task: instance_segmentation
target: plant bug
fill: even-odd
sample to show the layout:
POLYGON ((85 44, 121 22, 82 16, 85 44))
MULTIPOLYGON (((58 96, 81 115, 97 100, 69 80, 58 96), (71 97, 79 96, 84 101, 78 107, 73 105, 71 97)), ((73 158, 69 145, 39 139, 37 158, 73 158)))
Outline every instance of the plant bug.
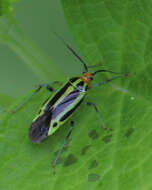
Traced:
MULTIPOLYGON (((99 86, 112 81, 118 78, 128 76, 123 74, 114 72, 109 70, 98 70, 92 73, 88 71, 88 67, 89 68, 82 58, 71 48, 69 44, 68 44, 59 36, 55 33, 56 35, 65 45, 79 60, 83 65, 84 69, 82 76, 75 77, 71 78, 52 96, 47 99, 43 104, 43 105, 40 110, 39 113, 34 119, 29 130, 29 136, 30 140, 34 143, 39 143, 45 139, 49 136, 55 133, 56 130, 67 121, 74 112, 80 105, 84 99, 86 95, 86 94, 90 88, 91 81, 93 80, 96 74, 104 72, 109 72, 115 74, 119 74, 119 75, 103 82, 96 84, 96 86, 99 86)), ((70 129, 54 160, 53 159, 52 166, 55 168, 57 162, 62 151, 68 140, 72 132, 74 125, 74 121, 71 121, 71 124, 70 129)), ((104 128, 106 129, 100 113, 99 112, 96 105, 95 104, 91 102, 87 102, 87 105, 93 107, 97 114, 99 121, 103 127, 104 128)), ((54 88, 53 88, 47 84, 43 84, 38 87, 33 94, 24 101, 24 103, 32 96, 38 92, 44 85, 49 91, 54 92, 54 88)))

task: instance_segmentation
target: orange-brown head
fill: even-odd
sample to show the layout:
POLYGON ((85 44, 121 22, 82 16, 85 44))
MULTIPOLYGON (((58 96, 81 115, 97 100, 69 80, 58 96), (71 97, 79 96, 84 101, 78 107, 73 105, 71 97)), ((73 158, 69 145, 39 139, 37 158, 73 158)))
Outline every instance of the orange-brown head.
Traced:
POLYGON ((86 83, 87 83, 88 87, 90 86, 90 81, 93 80, 93 74, 89 73, 90 72, 86 72, 79 78, 86 83))

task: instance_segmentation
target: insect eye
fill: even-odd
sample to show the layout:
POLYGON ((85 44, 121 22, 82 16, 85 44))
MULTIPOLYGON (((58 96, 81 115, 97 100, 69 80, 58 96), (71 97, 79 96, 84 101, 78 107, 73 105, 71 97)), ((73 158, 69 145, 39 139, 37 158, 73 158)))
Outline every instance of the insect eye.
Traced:
POLYGON ((93 80, 93 77, 88 78, 91 80, 93 80))

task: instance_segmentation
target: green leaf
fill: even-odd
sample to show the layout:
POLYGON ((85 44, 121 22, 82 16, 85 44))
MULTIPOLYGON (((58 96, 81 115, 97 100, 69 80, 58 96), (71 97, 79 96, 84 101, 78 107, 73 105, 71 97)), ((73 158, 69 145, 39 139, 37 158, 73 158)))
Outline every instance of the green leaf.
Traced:
MULTIPOLYGON (((89 0, 80 1, 62 0, 66 17, 76 41, 87 59, 89 64, 93 65, 101 61, 104 63, 104 68, 110 69, 117 72, 130 73, 129 77, 108 84, 89 91, 86 100, 94 102, 97 106, 102 115, 105 125, 112 130, 105 131, 101 126, 94 110, 84 104, 83 103, 74 115, 75 127, 73 131, 69 142, 56 167, 56 175, 53 175, 51 164, 69 129, 69 123, 67 123, 59 129, 56 133, 40 144, 32 144, 28 137, 28 131, 31 123, 43 101, 51 94, 44 89, 36 95, 17 112, 14 114, 3 114, 0 118, 0 189, 15 190, 29 189, 36 190, 41 189, 46 190, 51 189, 56 190, 60 189, 67 190, 83 189, 98 190, 116 190, 120 189, 127 190, 151 190, 152 186, 151 177, 152 161, 152 134, 151 127, 152 119, 151 96, 152 92, 151 88, 152 84, 151 79, 152 68, 151 59, 152 61, 151 46, 152 42, 151 33, 152 29, 151 18, 152 5, 150 1, 116 1, 108 0, 104 1, 98 0, 93 1, 89 0)), ((103 80, 102 74, 95 78, 94 83, 98 82, 103 80)), ((13 110, 20 102, 17 102, 11 109, 13 110)), ((110 78, 111 74, 105 77, 110 78)))
POLYGON ((10 15, 8 14, 12 13, 13 9, 13 6, 12 5, 16 3, 18 0, 1 0, 0 3, 0 16, 5 15, 10 15))
MULTIPOLYGON (((102 138, 107 145, 102 146, 99 142, 98 150, 97 148, 93 154, 97 154, 98 160, 100 163, 96 170, 102 178, 92 189, 105 189, 103 190, 116 189, 133 189, 152 189, 151 175, 152 165, 150 160, 152 159, 151 153, 152 139, 151 127, 152 117, 151 101, 152 87, 151 89, 152 83, 151 77, 152 73, 152 57, 151 48, 152 40, 151 36, 152 26, 151 22, 152 2, 147 0, 141 1, 136 0, 132 1, 125 1, 119 0, 115 1, 111 0, 97 0, 93 1, 89 0, 81 1, 79 0, 74 3, 69 0, 62 0, 63 5, 66 17, 76 41, 90 64, 94 64, 103 61, 103 65, 108 69, 125 73, 130 73, 130 76, 121 87, 119 86, 113 85, 109 93, 111 92, 111 96, 107 96, 107 91, 102 90, 103 98, 101 101, 101 105, 104 109, 107 115, 104 117, 113 130, 112 134, 102 138), (119 93, 114 99, 117 89, 119 93)), ((83 182, 77 186, 79 190, 83 182)))
POLYGON ((12 103, 16 100, 15 97, 9 96, 5 94, 2 94, 1 92, 0 97, 0 114, 1 114, 6 111, 8 107, 12 104, 14 104, 12 103))
POLYGON ((5 94, 2 94, 1 92, 0 97, 0 105, 6 107, 7 107, 15 101, 15 97, 9 96, 5 94))

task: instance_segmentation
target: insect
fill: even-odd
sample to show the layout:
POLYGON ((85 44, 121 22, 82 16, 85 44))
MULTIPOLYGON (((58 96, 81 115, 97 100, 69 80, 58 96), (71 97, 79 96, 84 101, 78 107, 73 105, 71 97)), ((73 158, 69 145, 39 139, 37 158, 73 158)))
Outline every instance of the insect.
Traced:
MULTIPOLYGON (((120 77, 123 77, 127 75, 125 75, 111 71, 107 70, 98 70, 92 73, 88 71, 90 69, 89 68, 82 58, 59 36, 56 34, 58 38, 60 38, 62 41, 66 46, 79 60, 83 65, 84 69, 83 73, 81 76, 70 78, 54 95, 49 97, 43 104, 38 114, 34 119, 29 130, 29 136, 30 140, 34 143, 39 143, 45 139, 49 136, 55 133, 56 130, 67 121, 84 100, 86 95, 86 94, 90 88, 91 81, 93 80, 96 74, 104 72, 109 72, 115 74, 119 74, 119 75, 103 82, 98 83, 96 86, 99 86, 109 82, 120 77)), ((71 121, 71 124, 70 129, 60 149, 57 154, 57 155, 52 164, 53 167, 55 167, 59 157, 72 132, 74 125, 74 121, 71 121)), ((98 110, 96 105, 95 104, 91 102, 87 102, 87 106, 92 106, 96 112, 99 120, 101 124, 104 128, 106 128, 102 119, 101 115, 98 110)), ((54 92, 54 88, 48 85, 40 85, 38 89, 36 89, 34 93, 32 95, 36 93, 44 86, 46 86, 49 91, 54 92)))

